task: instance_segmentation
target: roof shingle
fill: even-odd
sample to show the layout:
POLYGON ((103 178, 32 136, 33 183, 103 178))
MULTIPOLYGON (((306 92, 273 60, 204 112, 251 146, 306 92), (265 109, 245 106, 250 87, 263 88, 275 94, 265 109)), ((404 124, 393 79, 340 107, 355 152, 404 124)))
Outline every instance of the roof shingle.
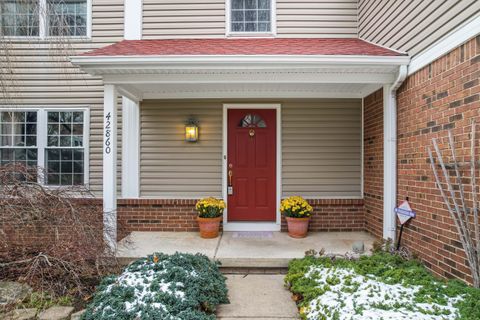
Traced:
POLYGON ((124 40, 114 44, 84 53, 82 56, 150 56, 173 55, 349 55, 372 56, 402 56, 404 54, 382 47, 369 43, 360 39, 352 38, 343 39, 337 38, 318 38, 298 39, 278 38, 268 39, 256 38, 254 39, 187 39, 157 40, 124 40))

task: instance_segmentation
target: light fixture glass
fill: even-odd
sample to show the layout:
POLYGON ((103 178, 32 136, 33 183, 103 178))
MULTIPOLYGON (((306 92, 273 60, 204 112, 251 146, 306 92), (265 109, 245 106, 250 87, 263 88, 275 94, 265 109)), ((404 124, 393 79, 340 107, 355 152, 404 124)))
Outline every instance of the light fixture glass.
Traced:
POLYGON ((187 122, 185 126, 185 140, 188 142, 194 142, 198 141, 199 131, 198 122, 195 118, 190 118, 187 122))

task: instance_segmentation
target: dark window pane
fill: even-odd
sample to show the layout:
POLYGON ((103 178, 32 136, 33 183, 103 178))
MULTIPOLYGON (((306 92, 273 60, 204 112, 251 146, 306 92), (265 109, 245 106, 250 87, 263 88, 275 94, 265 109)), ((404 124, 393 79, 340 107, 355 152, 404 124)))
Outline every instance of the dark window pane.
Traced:
POLYGON ((72 146, 75 147, 79 147, 83 146, 83 136, 72 136, 71 139, 72 139, 71 143, 72 141, 72 146))
POLYGON ((244 20, 244 11, 234 11, 232 14, 232 21, 235 22, 243 22, 244 20))
POLYGON ((272 0, 258 0, 258 8, 261 9, 270 9, 270 1, 272 0))
POLYGON ((70 135, 72 131, 71 125, 68 123, 62 123, 60 126, 60 134, 63 135, 70 135))
POLYGON ((84 170, 83 165, 83 161, 75 161, 74 163, 73 172, 76 173, 82 173, 82 175, 84 170))
POLYGON ((245 0, 232 0, 232 9, 244 9, 244 4, 245 0))
POLYGON ((62 161, 60 164, 60 169, 61 173, 72 173, 73 171, 73 162, 71 161, 62 161))
POLYGON ((71 137, 69 136, 61 136, 60 139, 60 146, 71 146, 71 137))
POLYGON ((60 150, 58 149, 47 149, 46 155, 47 157, 47 161, 55 160, 58 161, 60 160, 60 150))
POLYGON ((47 163, 47 167, 48 173, 59 173, 60 169, 60 163, 56 161, 50 161, 47 163))
POLYGON ((257 0, 245 0, 245 8, 248 9, 257 9, 257 0))
POLYGON ((59 113, 57 112, 48 112, 48 122, 59 122, 59 113))
POLYGON ((83 149, 81 150, 74 150, 74 160, 84 160, 84 153, 83 149))
POLYGON ((52 185, 59 185, 60 183, 60 176, 57 174, 48 174, 47 177, 47 184, 52 185))
POLYGON ((270 21, 270 11, 266 10, 262 10, 258 11, 258 20, 262 22, 266 22, 270 21))
POLYGON ((26 118, 27 122, 32 123, 36 123, 37 121, 37 113, 35 112, 27 112, 27 116, 26 118))
POLYGON ((59 142, 58 136, 48 136, 48 138, 47 145, 50 146, 58 146, 59 142))
POLYGON ((72 175, 70 174, 61 174, 60 184, 63 185, 72 185, 72 175))
POLYGON ((235 32, 241 32, 245 31, 244 28, 244 24, 242 23, 232 23, 232 31, 235 32))
POLYGON ((83 181, 84 175, 82 174, 74 174, 73 177, 73 181, 74 179, 73 184, 76 185, 80 185, 84 183, 83 181))
POLYGON ((245 21, 257 21, 257 11, 253 10, 246 10, 245 13, 245 21))
POLYGON ((69 149, 60 149, 61 151, 61 157, 60 157, 62 161, 69 161, 73 160, 73 150, 69 149))
POLYGON ((248 32, 252 32, 256 31, 256 24, 254 23, 245 23, 245 31, 248 32))
POLYGON ((74 112, 73 115, 73 122, 80 123, 84 122, 83 121, 83 112, 74 112))

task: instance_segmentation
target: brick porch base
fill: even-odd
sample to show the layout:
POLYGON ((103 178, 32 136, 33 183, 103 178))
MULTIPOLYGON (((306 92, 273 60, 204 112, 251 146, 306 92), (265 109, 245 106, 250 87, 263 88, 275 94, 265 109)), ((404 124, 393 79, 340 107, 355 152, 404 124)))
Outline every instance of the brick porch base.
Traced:
MULTIPOLYGON (((197 231, 196 215, 195 206, 196 200, 192 199, 123 199, 118 201, 118 220, 126 232, 137 231, 176 231, 180 232, 191 231, 197 231)), ((364 230, 364 221, 363 200, 359 199, 315 199, 308 202, 313 206, 314 211, 310 225, 310 230, 315 231, 360 231, 364 230)), ((282 231, 286 231, 286 223, 282 218, 282 231)))

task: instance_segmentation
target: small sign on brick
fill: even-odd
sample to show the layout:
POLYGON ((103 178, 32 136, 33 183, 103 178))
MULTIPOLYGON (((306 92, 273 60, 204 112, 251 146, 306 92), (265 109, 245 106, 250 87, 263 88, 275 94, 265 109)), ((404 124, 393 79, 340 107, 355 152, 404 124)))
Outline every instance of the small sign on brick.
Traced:
POLYGON ((402 226, 404 224, 412 218, 415 218, 416 214, 411 208, 410 204, 409 204, 408 200, 404 200, 401 205, 396 208, 395 207, 395 212, 397 215, 402 226))

